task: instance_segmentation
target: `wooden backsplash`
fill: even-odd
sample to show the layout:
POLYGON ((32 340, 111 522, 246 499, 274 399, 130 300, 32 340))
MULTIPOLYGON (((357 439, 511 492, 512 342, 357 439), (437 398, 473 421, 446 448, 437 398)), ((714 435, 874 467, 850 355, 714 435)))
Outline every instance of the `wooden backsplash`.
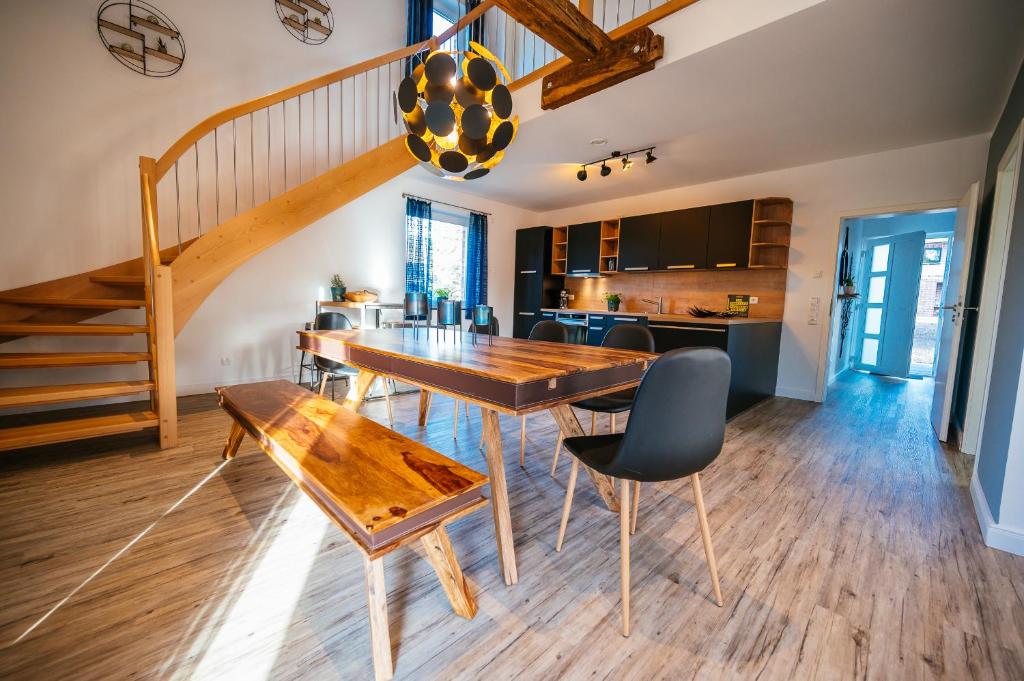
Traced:
POLYGON ((653 305, 641 302, 642 298, 657 299, 660 295, 664 300, 664 313, 686 314, 688 308, 694 305, 717 310, 726 309, 728 294, 748 294, 759 298, 758 304, 750 306, 750 317, 781 319, 783 315, 787 270, 735 270, 730 271, 657 272, 653 273, 623 273, 601 278, 566 278, 566 287, 575 297, 569 307, 584 309, 602 309, 607 307, 602 295, 606 292, 617 292, 622 294, 622 311, 656 311, 653 305))

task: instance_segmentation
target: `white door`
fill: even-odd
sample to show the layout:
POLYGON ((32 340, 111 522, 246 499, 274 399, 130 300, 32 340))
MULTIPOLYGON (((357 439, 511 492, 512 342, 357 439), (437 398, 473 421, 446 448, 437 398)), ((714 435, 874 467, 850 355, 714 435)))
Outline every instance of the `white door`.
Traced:
POLYGON ((980 183, 975 182, 958 204, 955 228, 949 253, 948 271, 939 321, 940 334, 936 368, 931 418, 933 427, 940 441, 947 441, 958 360, 963 334, 964 308, 967 286, 965 267, 969 266, 979 200, 980 183))
POLYGON ((909 372, 917 303, 926 232, 921 231, 869 240, 867 244, 866 271, 862 275, 865 287, 862 293, 865 297, 861 309, 860 329, 858 339, 856 368, 874 373, 905 378, 909 372))

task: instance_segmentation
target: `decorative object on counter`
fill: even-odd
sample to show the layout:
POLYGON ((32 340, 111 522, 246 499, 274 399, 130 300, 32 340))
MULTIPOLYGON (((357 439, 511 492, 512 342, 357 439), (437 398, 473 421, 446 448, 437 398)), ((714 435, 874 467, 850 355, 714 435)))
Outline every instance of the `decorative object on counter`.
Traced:
POLYGON ((850 272, 843 280, 843 294, 846 296, 854 296, 856 293, 856 283, 855 279, 850 272))
POLYGON ((320 44, 326 41, 333 31, 333 14, 327 0, 275 0, 276 9, 281 22, 291 35, 301 42, 312 45, 320 44))
POLYGON ((581 164, 576 176, 579 181, 586 181, 588 177, 587 166, 600 164, 600 176, 605 177, 611 173, 612 169, 606 162, 613 160, 620 160, 623 172, 630 170, 633 166, 633 162, 630 157, 644 152, 646 164, 650 164, 657 160, 653 153, 655 146, 652 146, 627 152, 613 151, 609 157, 581 164))
MULTIPOLYGON (((447 331, 449 326, 454 327, 455 332, 453 337, 457 341, 461 341, 461 323, 462 301, 451 300, 446 297, 437 299, 437 325, 442 331, 444 340, 447 340, 447 331)), ((434 336, 437 337, 437 331, 434 336)))
POLYGON ((567 289, 562 289, 559 294, 559 309, 568 309, 568 304, 570 295, 567 289))
POLYGON ((140 74, 152 77, 167 77, 179 71, 185 58, 185 47, 180 33, 174 24, 164 13, 143 0, 128 2, 121 0, 104 0, 97 11, 97 29, 104 47, 123 65, 140 74), (131 41, 113 42, 125 36, 131 41))
POLYGON ((345 293, 345 299, 352 302, 361 303, 376 302, 379 296, 375 292, 364 289, 345 293))
POLYGON ((453 180, 471 180, 483 177, 502 160, 505 150, 515 138, 520 118, 512 115, 513 101, 507 85, 512 80, 504 65, 490 52, 480 44, 471 40, 467 51, 449 51, 435 50, 400 83, 396 96, 408 131, 406 143, 409 152, 429 170, 440 177, 453 180))
POLYGON ((746 294, 728 294, 728 302, 727 311, 733 313, 738 317, 749 317, 750 296, 746 294))
POLYGON ((608 311, 618 312, 621 301, 621 293, 607 292, 603 296, 607 304, 608 311))
MULTIPOLYGON (((493 308, 486 305, 477 305, 473 308, 472 325, 471 323, 472 335, 472 342, 475 346, 479 327, 482 327, 492 331, 493 317, 493 308)), ((493 345, 493 334, 488 332, 488 345, 493 345)))
POLYGON ((429 320, 429 303, 427 294, 424 292, 406 292, 404 302, 404 317, 405 321, 411 321, 414 334, 414 337, 418 338, 418 334, 419 322, 423 322, 424 327, 429 320))
POLYGON ((331 279, 331 289, 332 301, 337 302, 341 302, 345 300, 346 286, 344 281, 340 274, 334 274, 331 279))
POLYGON ((702 318, 733 318, 739 316, 736 312, 728 311, 729 310, 719 311, 713 310, 697 306, 691 306, 688 310, 689 314, 695 317, 702 318))

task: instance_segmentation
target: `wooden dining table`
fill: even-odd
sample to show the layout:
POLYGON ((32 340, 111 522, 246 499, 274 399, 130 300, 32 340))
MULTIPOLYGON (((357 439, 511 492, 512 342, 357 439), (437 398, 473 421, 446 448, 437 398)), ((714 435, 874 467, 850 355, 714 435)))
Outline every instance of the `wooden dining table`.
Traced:
MULTIPOLYGON (((506 584, 516 584, 518 577, 498 414, 518 416, 549 409, 565 438, 585 434, 570 405, 574 401, 635 387, 657 355, 643 352, 479 335, 454 334, 439 342, 432 334, 403 329, 359 329, 355 330, 299 331, 299 349, 357 368, 359 372, 344 406, 357 411, 377 377, 391 378, 420 388, 419 424, 425 425, 432 395, 438 393, 479 406, 482 412, 484 451, 492 489, 492 505, 500 560, 506 584)), ((587 468, 588 474, 608 509, 618 512, 618 504, 611 480, 587 468)))

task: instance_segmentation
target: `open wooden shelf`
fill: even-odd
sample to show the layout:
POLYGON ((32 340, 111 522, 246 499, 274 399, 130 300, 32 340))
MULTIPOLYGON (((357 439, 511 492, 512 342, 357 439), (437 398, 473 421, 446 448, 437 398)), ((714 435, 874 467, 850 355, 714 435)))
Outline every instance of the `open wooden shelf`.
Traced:
POLYGON ((103 27, 119 33, 128 37, 140 40, 144 40, 145 36, 141 33, 124 26, 102 19, 98 20, 99 25, 103 27))
POLYGON ((321 3, 316 0, 298 0, 303 4, 314 9, 323 14, 327 14, 330 10, 327 6, 321 3))
POLYGON ((138 53, 126 50, 114 45, 110 45, 109 48, 111 52, 129 59, 144 63, 144 56, 138 53))
POLYGON ((789 248, 789 243, 769 242, 752 242, 751 245, 753 247, 774 247, 789 248))
POLYGON ((177 64, 181 64, 184 60, 181 58, 176 56, 153 48, 147 47, 145 50, 146 54, 172 63, 177 64))
POLYGON ((752 224, 749 267, 753 269, 784 269, 788 267, 788 259, 793 211, 792 200, 782 197, 769 197, 755 200, 752 224))
POLYGON ((282 18, 282 22, 301 32, 305 32, 305 25, 294 20, 289 17, 282 18))
POLYGON ((308 29, 312 29, 321 33, 325 35, 330 35, 331 31, 328 27, 321 24, 315 21, 307 19, 306 24, 305 24, 308 29))
POLYGON ((134 25, 158 32, 168 36, 174 39, 178 39, 180 34, 174 30, 152 22, 136 15, 131 15, 131 23, 134 25))
POLYGON ((567 272, 567 258, 568 230, 567 226, 553 227, 552 240, 552 254, 551 273, 554 275, 565 275, 567 272))
POLYGON ((603 220, 601 223, 599 261, 599 273, 606 274, 615 274, 619 250, 620 228, 620 220, 617 218, 612 220, 603 220))

